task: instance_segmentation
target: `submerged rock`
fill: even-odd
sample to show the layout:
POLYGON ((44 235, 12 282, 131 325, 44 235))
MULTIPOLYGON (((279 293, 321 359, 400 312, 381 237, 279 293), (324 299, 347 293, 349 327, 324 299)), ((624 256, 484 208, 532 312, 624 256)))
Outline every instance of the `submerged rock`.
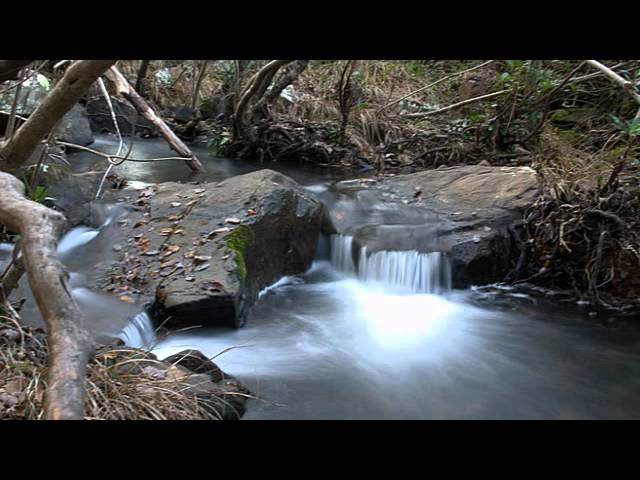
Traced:
POLYGON ((353 235, 353 256, 357 256, 361 246, 366 246, 368 253, 385 250, 416 250, 420 252, 446 251, 451 261, 453 286, 458 287, 501 280, 508 271, 514 250, 510 229, 517 227, 526 209, 533 204, 539 193, 539 183, 535 171, 527 167, 495 167, 476 165, 447 168, 391 177, 374 182, 369 179, 336 183, 332 189, 337 198, 325 221, 324 231, 353 235))
POLYGON ((188 325, 241 327, 259 291, 284 276, 304 272, 313 260, 321 223, 322 205, 289 177, 270 170, 262 170, 230 178, 220 183, 194 184, 162 183, 141 191, 125 190, 119 194, 132 210, 123 227, 129 240, 118 253, 118 260, 108 269, 99 275, 101 286, 109 291, 124 292, 153 302, 152 312, 157 321, 164 321, 168 328, 188 325))

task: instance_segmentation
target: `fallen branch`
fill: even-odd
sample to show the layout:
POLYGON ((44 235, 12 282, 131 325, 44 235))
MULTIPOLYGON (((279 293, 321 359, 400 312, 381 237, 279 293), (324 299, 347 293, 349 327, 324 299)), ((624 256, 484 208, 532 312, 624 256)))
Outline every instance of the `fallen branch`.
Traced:
POLYGON ((135 158, 119 155, 109 154, 84 146, 72 143, 61 141, 55 141, 56 145, 58 145, 84 151, 105 158, 111 162, 109 163, 119 164, 119 161, 148 162, 160 161, 175 160, 180 160, 184 161, 189 160, 189 158, 183 157, 163 157, 143 159, 135 158))
POLYGON ((476 97, 459 102, 433 111, 409 114, 400 115, 401 118, 419 118, 423 117, 437 114, 457 108, 472 103, 479 101, 488 99, 504 94, 511 91, 511 89, 505 89, 500 91, 476 97))
POLYGON ((634 83, 622 77, 608 67, 601 63, 595 60, 586 60, 586 63, 596 68, 606 75, 606 76, 619 85, 640 104, 640 94, 636 90, 634 83))
MULTIPOLYGON (((7 173, 0 172, 0 222, 21 235, 22 263, 27 274, 29 283, 38 307, 47 326, 51 346, 48 362, 48 385, 45 401, 45 414, 48 419, 82 419, 84 410, 86 364, 94 348, 94 340, 85 327, 82 313, 73 299, 67 284, 66 273, 56 254, 57 242, 66 220, 62 214, 24 197, 24 185, 15 177, 7 173)), ((115 60, 88 60, 75 62, 14 135, 13 139, 0 145, 0 169, 15 171, 26 162, 34 150, 84 94, 91 84, 113 64, 115 60)))
POLYGON ((380 113, 381 111, 402 101, 403 100, 434 86, 447 80, 478 69, 490 64, 495 60, 490 60, 488 61, 468 69, 448 75, 436 81, 410 93, 379 108, 375 113, 380 113))
POLYGON ((203 171, 204 168, 195 154, 183 143, 160 117, 135 90, 114 65, 106 73, 107 78, 113 82, 115 86, 117 94, 125 97, 135 108, 138 112, 158 128, 162 135, 169 144, 171 148, 181 156, 186 158, 185 163, 194 171, 203 171))
POLYGON ((24 197, 24 184, 8 173, 0 173, 0 222, 12 230, 20 233, 23 262, 30 286, 47 327, 50 347, 48 365, 48 385, 45 401, 45 414, 48 419, 84 419, 85 376, 87 363, 94 350, 94 340, 86 328, 83 315, 71 294, 67 282, 67 275, 56 253, 57 242, 66 221, 62 214, 24 197))

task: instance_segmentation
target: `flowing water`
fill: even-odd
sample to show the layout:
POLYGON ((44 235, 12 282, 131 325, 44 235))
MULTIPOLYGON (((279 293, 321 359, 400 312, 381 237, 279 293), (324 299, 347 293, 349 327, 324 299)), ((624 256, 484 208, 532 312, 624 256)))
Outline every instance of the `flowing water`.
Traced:
MULTIPOLYGON (((117 235, 117 211, 112 209, 100 228, 78 228, 68 234, 60 244, 60 251, 71 272, 72 291, 99 330, 118 336, 131 346, 155 345, 153 349, 160 359, 187 348, 197 348, 249 387, 258 399, 251 401, 244 419, 507 419, 640 418, 640 332, 632 325, 622 324, 610 329, 573 309, 506 289, 452 290, 448 260, 444 254, 388 250, 371 254, 361 249, 355 257, 352 238, 347 235, 320 239, 317 258, 307 273, 283 279, 263 290, 243 329, 203 329, 177 333, 157 342, 149 319, 137 305, 129 305, 83 287, 94 264, 110 258, 113 235, 117 235)), ((326 175, 305 170, 287 172, 315 193, 326 192, 326 175)), ((175 180, 187 167, 173 164, 174 172, 136 169, 137 181, 175 180)), ((250 166, 224 160, 222 168, 228 176, 250 166)), ((225 176, 214 165, 219 160, 208 158, 209 179, 225 176)), ((0 256, 8 257, 10 247, 0 245, 0 256)), ((137 155, 157 155, 159 151, 137 151, 137 155)))

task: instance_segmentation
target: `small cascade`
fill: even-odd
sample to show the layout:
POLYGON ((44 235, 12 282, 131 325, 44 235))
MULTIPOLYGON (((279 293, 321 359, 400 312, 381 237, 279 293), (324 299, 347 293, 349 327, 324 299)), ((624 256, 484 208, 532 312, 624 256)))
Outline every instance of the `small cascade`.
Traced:
POLYGON ((347 273, 355 273, 356 269, 352 255, 352 243, 353 237, 345 235, 331 235, 330 240, 330 256, 331 262, 337 270, 347 273))
POLYGON ((156 337, 153 325, 150 318, 146 312, 142 312, 137 315, 129 322, 118 336, 128 347, 135 348, 147 348, 156 342, 156 337))
POLYGON ((63 258, 69 255, 73 250, 90 242, 96 238, 99 234, 110 226, 121 210, 114 210, 116 209, 107 210, 102 206, 102 208, 99 213, 100 216, 106 217, 103 223, 97 228, 93 228, 85 226, 79 226, 72 229, 63 236, 58 243, 57 252, 63 258))
POLYGON ((58 255, 63 256, 68 254, 76 248, 90 242, 92 240, 99 234, 99 230, 88 227, 81 226, 75 228, 70 231, 59 241, 57 249, 58 255))
POLYGON ((441 294, 451 290, 451 269, 448 259, 444 253, 440 252, 421 253, 415 250, 407 251, 381 251, 368 254, 366 247, 361 248, 357 268, 354 265, 351 254, 353 237, 344 235, 331 235, 331 261, 335 268, 345 273, 355 273, 360 280, 367 282, 374 282, 400 288, 415 293, 441 294))
POLYGON ((415 251, 382 251, 367 255, 366 246, 361 250, 358 268, 358 277, 367 282, 377 282, 408 289, 413 293, 421 293, 440 294, 450 290, 451 286, 451 279, 449 262, 444 254, 440 252, 422 253, 415 251))

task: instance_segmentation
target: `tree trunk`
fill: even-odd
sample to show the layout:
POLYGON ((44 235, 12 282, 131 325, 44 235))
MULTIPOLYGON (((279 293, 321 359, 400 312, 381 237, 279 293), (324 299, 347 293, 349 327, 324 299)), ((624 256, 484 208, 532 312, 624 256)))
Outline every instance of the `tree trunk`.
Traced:
POLYGON ((191 108, 195 110, 197 106, 197 104, 199 93, 206 69, 208 64, 208 60, 202 60, 194 87, 193 93, 192 97, 191 108))
POLYGON ((185 161, 190 168, 195 171, 200 171, 205 170, 197 157, 175 134, 160 117, 135 90, 114 65, 107 71, 106 75, 115 85, 117 94, 125 97, 136 109, 143 116, 157 127, 172 149, 178 153, 181 157, 186 157, 185 161))
POLYGON ((233 121, 234 125, 234 140, 242 138, 247 138, 250 142, 253 136, 246 123, 245 113, 249 105, 250 100, 260 92, 256 101, 260 100, 273 77, 281 67, 293 61, 291 60, 275 60, 268 63, 251 78, 247 86, 241 95, 234 113, 234 117, 233 121))
POLYGON ((144 96, 144 90, 145 85, 144 82, 146 78, 148 67, 150 63, 150 60, 143 60, 138 71, 136 82, 135 89, 141 96, 144 96))

